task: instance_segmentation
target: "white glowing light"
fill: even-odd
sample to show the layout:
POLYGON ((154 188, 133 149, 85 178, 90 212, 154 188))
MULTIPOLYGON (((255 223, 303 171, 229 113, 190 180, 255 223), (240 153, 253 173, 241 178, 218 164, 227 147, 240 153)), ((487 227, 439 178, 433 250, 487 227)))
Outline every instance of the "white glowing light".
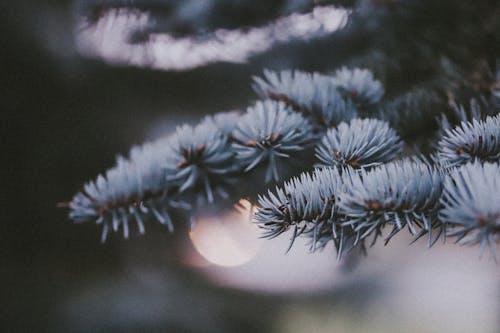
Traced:
POLYGON ((148 13, 121 9, 110 10, 94 24, 90 25, 82 18, 78 25, 76 37, 78 50, 83 55, 90 57, 99 58, 110 63, 122 64, 166 70, 182 70, 220 61, 236 63, 243 63, 251 56, 265 51, 277 44, 282 43, 295 39, 309 39, 327 35, 345 26, 349 11, 331 6, 315 7, 312 12, 304 14, 294 14, 280 18, 268 25, 247 30, 237 29, 232 30, 218 29, 207 38, 202 39, 190 37, 176 38, 166 33, 151 34, 145 43, 137 44, 130 43, 129 39, 130 33, 146 27, 150 22, 150 17, 148 13))
POLYGON ((333 288, 339 281, 339 262, 335 260, 335 252, 332 246, 327 246, 325 251, 314 253, 307 251, 306 241, 302 239, 297 239, 291 251, 286 253, 290 240, 286 235, 270 240, 259 238, 261 231, 255 224, 251 223, 252 207, 248 201, 242 199, 239 206, 243 208, 238 212, 218 217, 208 217, 198 218, 190 236, 193 246, 200 255, 187 254, 186 263, 195 267, 214 283, 226 287, 270 293, 305 293, 333 288))
POLYGON ((202 217, 197 219, 189 235, 193 245, 200 255, 210 263, 220 266, 237 266, 245 264, 255 257, 263 240, 258 239, 259 232, 257 227, 251 221, 251 217, 252 207, 248 201, 240 201, 240 209, 222 216, 212 217, 202 217))

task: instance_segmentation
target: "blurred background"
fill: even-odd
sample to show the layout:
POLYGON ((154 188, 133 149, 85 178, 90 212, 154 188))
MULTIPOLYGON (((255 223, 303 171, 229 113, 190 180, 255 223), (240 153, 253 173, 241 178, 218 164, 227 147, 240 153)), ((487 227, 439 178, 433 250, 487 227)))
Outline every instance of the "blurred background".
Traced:
POLYGON ((377 245, 364 257, 350 256, 344 263, 337 262, 333 246, 312 255, 305 244, 297 244, 285 255, 289 240, 285 237, 271 241, 259 239, 259 232, 249 221, 251 206, 243 201, 241 211, 216 218, 201 219, 194 230, 180 227, 173 235, 151 223, 145 236, 134 236, 126 241, 116 234, 101 245, 99 228, 90 224, 74 225, 64 209, 56 209, 56 203, 68 200, 84 183, 114 164, 116 154, 126 154, 130 146, 168 134, 180 123, 198 121, 203 115, 244 108, 256 98, 250 87, 251 75, 259 75, 263 68, 279 69, 290 68, 323 71, 333 69, 353 51, 361 48, 365 39, 346 39, 342 31, 349 26, 349 1, 334 1, 333 5, 307 1, 241 1, 239 5, 226 1, 172 1, 172 7, 162 8, 162 1, 138 1, 132 10, 129 1, 83 1, 55 0, 43 2, 14 1, 0 4, 1 44, 0 103, 4 160, 2 168, 2 220, 0 224, 1 295, 0 300, 0 327, 2 332, 452 332, 500 332, 500 283, 498 265, 486 257, 479 259, 478 249, 461 247, 446 242, 428 250, 424 241, 408 246, 411 238, 399 237, 387 246, 377 245))

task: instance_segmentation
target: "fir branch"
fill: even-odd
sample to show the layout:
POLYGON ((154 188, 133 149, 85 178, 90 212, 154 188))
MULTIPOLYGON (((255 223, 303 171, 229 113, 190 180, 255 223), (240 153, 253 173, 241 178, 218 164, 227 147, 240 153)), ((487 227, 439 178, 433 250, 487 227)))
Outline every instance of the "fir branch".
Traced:
POLYGON ((283 187, 276 187, 275 192, 269 191, 267 195, 259 195, 259 207, 254 216, 255 223, 264 230, 263 237, 274 238, 291 229, 294 229, 290 245, 291 247, 295 238, 303 235, 311 239, 312 243, 311 250, 325 246, 329 241, 333 240, 339 254, 343 252, 344 244, 352 233, 346 232, 339 222, 340 217, 337 213, 338 196, 342 186, 342 176, 337 168, 322 168, 310 173, 304 173, 284 183, 283 187))
POLYGON ((105 175, 98 176, 96 180, 86 183, 83 191, 77 193, 69 204, 71 212, 68 216, 76 222, 88 222, 93 221, 98 224, 102 224, 103 228, 101 240, 105 242, 109 231, 117 231, 121 225, 125 239, 129 234, 129 222, 135 221, 140 234, 145 232, 144 221, 151 218, 166 225, 171 232, 174 228, 167 210, 174 207, 187 207, 185 203, 175 201, 170 195, 176 190, 165 178, 165 165, 167 157, 172 153, 165 139, 157 141, 133 148, 128 159, 118 157, 116 166, 108 170, 105 175))
MULTIPOLYGON (((267 71, 264 79, 254 78, 254 87, 266 100, 249 107, 244 114, 233 112, 207 116, 196 126, 182 125, 171 137, 133 148, 128 158, 119 157, 115 166, 75 195, 70 203, 70 217, 77 222, 93 221, 103 225, 102 241, 106 239, 108 232, 122 229, 125 237, 129 236, 129 222, 135 222, 140 233, 144 233, 146 220, 155 219, 173 229, 169 213, 171 209, 197 207, 204 202, 219 208, 221 199, 228 199, 230 184, 244 185, 252 171, 260 167, 265 169, 265 182, 280 181, 280 170, 287 168, 292 161, 314 144, 319 168, 311 173, 303 173, 257 199, 260 206, 253 219, 264 231, 263 237, 273 238, 293 229, 291 244, 299 236, 309 239, 312 251, 324 248, 331 240, 339 256, 358 245, 364 251, 366 238, 372 237, 375 243, 385 226, 393 227, 385 242, 406 227, 417 239, 428 233, 430 246, 447 226, 454 226, 451 234, 468 244, 480 243, 483 247, 499 240, 498 212, 492 207, 497 207, 498 164, 481 166, 479 162, 500 162, 500 116, 487 116, 491 110, 482 108, 472 101, 470 109, 456 108, 454 117, 463 121, 459 126, 451 129, 452 120, 445 119, 434 163, 438 166, 413 158, 393 162, 403 151, 403 141, 385 120, 355 118, 364 111, 374 113, 373 107, 380 104, 383 91, 370 71, 341 68, 334 77, 312 73, 283 71, 279 74, 267 71), (443 171, 451 167, 475 161, 473 165, 450 171, 446 177, 443 171), (493 199, 483 204, 481 189, 493 199), (318 130, 325 133, 319 142, 318 130), (441 198, 445 178, 445 196, 441 198), (483 184, 488 178, 494 179, 491 183, 483 184), (434 229, 439 235, 433 237, 434 229)), ((385 106, 380 116, 398 125, 400 132, 408 133, 408 127, 402 126, 405 115, 395 115, 406 107, 406 113, 418 114, 429 99, 426 91, 417 90, 399 97, 385 106)))
POLYGON ((480 244, 482 251, 487 245, 494 256, 494 244, 500 240, 500 166, 496 163, 481 163, 477 161, 466 164, 452 171, 444 180, 444 190, 441 202, 444 208, 440 212, 439 216, 443 223, 453 226, 448 235, 457 237, 457 242, 464 244, 480 244))
POLYGON ((345 123, 341 123, 337 128, 333 128, 328 131, 316 148, 316 155, 319 160, 318 166, 349 166, 355 168, 363 168, 376 166, 394 159, 402 152, 402 142, 397 134, 386 122, 375 119, 352 119, 349 124, 345 123))
POLYGON ((241 164, 244 171, 247 172, 262 164, 267 164, 267 169, 265 179, 266 182, 275 181, 279 181, 279 176, 280 160, 292 158, 291 157, 297 152, 302 150, 316 138, 312 133, 310 123, 299 114, 287 108, 284 103, 269 101, 258 102, 252 107, 248 108, 247 112, 241 118, 236 128, 233 132, 233 147, 236 153, 236 159, 241 164))
POLYGON ((452 166, 456 166, 477 160, 483 162, 495 162, 500 160, 500 115, 493 117, 488 117, 484 120, 473 119, 472 122, 463 122, 455 128, 446 130, 444 135, 438 144, 438 157, 442 163, 452 166))
POLYGON ((344 226, 350 226, 358 233, 361 240, 373 235, 373 243, 381 233, 382 228, 387 225, 392 226, 392 230, 386 238, 386 242, 404 227, 408 227, 410 233, 419 237, 429 232, 429 246, 432 242, 431 229, 441 226, 437 219, 439 200, 441 194, 443 175, 440 170, 428 164, 419 161, 406 159, 382 165, 374 169, 357 171, 348 170, 345 182, 345 191, 340 193, 339 200, 339 212, 345 216, 344 226))
POLYGON ((70 212, 69 217, 76 222, 94 222, 104 225, 101 240, 105 241, 110 231, 117 231, 121 226, 126 239, 129 235, 129 222, 136 222, 139 233, 145 233, 145 221, 153 219, 167 226, 168 230, 173 231, 174 227, 169 212, 173 209, 187 209, 192 206, 181 199, 180 192, 190 192, 192 198, 187 197, 191 203, 204 192, 209 201, 214 201, 214 191, 224 197, 226 193, 223 185, 228 183, 238 167, 234 160, 234 155, 228 142, 229 135, 239 117, 238 113, 233 112, 207 116, 196 128, 186 125, 178 128, 176 133, 172 136, 132 148, 128 158, 118 157, 116 165, 95 180, 86 184, 83 191, 76 194, 69 204, 70 212))
POLYGON ((341 122, 349 120, 357 116, 357 111, 351 101, 343 98, 337 90, 337 86, 333 77, 320 74, 315 72, 309 73, 297 70, 293 71, 287 70, 278 73, 273 71, 265 70, 263 78, 257 77, 253 77, 253 88, 261 98, 270 99, 283 102, 295 111, 301 113, 312 121, 320 130, 337 125, 341 122))
MULTIPOLYGON (((330 68, 340 68, 330 75, 300 71, 264 72, 262 77, 254 78, 253 88, 265 102, 258 102, 243 114, 227 113, 206 117, 196 126, 182 125, 171 137, 133 148, 127 158, 119 157, 115 166, 85 185, 70 201, 70 218, 77 222, 94 222, 103 225, 102 241, 112 231, 121 231, 128 238, 130 222, 136 224, 139 233, 144 233, 146 220, 156 220, 173 230, 169 214, 176 208, 190 208, 220 209, 224 198, 233 203, 264 183, 284 177, 281 172, 315 145, 316 161, 312 158, 302 158, 304 169, 316 163, 320 168, 293 178, 258 199, 259 207, 254 218, 269 239, 291 231, 292 243, 298 237, 307 237, 314 252, 332 242, 340 255, 357 245, 363 249, 368 238, 378 239, 387 225, 391 229, 386 241, 405 228, 418 238, 428 233, 430 245, 445 228, 461 243, 493 247, 500 239, 500 115, 500 70, 494 75, 490 69, 498 58, 498 4, 494 1, 477 4, 448 1, 433 8, 427 2, 380 0, 358 2, 349 17, 350 23, 330 39, 311 44, 292 45, 293 63, 300 63, 309 54, 327 53, 330 68), (402 139, 414 139, 415 151, 434 148, 432 164, 412 159, 394 160, 404 152, 402 139), (454 12, 452 24, 438 15, 428 15, 431 8, 440 13, 454 12), (259 168, 266 169, 265 177, 251 174, 259 168), (468 108, 454 105, 475 98, 468 108), (377 76, 370 70, 349 67, 356 64, 373 69, 377 76), (426 29, 421 29, 422 18, 428 19, 426 29), (239 189, 229 194, 234 181, 239 189), (384 101, 385 89, 390 99, 384 101), (398 29, 404 24, 409 31, 398 29), (477 17, 485 17, 478 25, 477 17)), ((165 69, 177 67, 164 61, 161 50, 174 41, 196 46, 202 57, 183 58, 181 68, 188 68, 220 59, 219 51, 207 58, 203 48, 222 34, 229 37, 217 45, 226 47, 234 34, 251 38, 254 34, 270 36, 271 43, 241 51, 232 61, 245 61, 248 55, 266 51, 275 43, 324 36, 343 26, 347 12, 343 11, 327 26, 325 17, 336 11, 332 6, 316 12, 319 3, 338 3, 354 5, 353 1, 316 1, 300 0, 272 1, 263 7, 254 6, 252 2, 206 1, 200 7, 196 1, 78 0, 75 9, 80 19, 79 48, 83 53, 122 62, 135 55, 127 64, 165 69), (308 33, 281 27, 282 23, 297 22, 292 16, 281 19, 282 15, 311 12, 301 17, 312 23, 318 16, 321 22, 308 33), (102 31, 113 40, 120 36, 115 52, 102 52, 102 31), (118 22, 111 31, 105 23, 118 22)), ((307 58, 309 68, 317 66, 314 60, 307 58)), ((282 51, 267 54, 282 56, 282 51)))
POLYGON ((380 81, 376 80, 370 70, 357 68, 351 69, 343 67, 335 72, 334 83, 339 91, 348 99, 349 99, 357 106, 359 110, 365 110, 379 103, 384 93, 383 87, 380 81))
POLYGON ((373 236, 373 244, 382 233, 382 229, 388 225, 393 228, 386 238, 386 243, 405 226, 417 239, 428 233, 430 246, 443 234, 444 226, 438 221, 439 201, 442 190, 443 173, 435 167, 420 161, 407 159, 382 165, 369 171, 350 168, 341 169, 331 168, 316 169, 312 174, 305 173, 284 183, 283 188, 277 187, 275 191, 259 197, 259 208, 255 214, 254 221, 265 230, 263 237, 274 238, 293 228, 292 240, 301 235, 311 240, 311 250, 324 248, 331 240, 336 248, 339 258, 357 244, 364 250, 364 240, 373 236), (434 237, 432 231, 437 229, 438 235, 434 237))
POLYGON ((198 194, 202 188, 209 203, 214 201, 214 192, 223 197, 227 197, 227 193, 224 186, 239 169, 234 162, 234 152, 231 150, 227 135, 218 129, 214 123, 205 121, 195 127, 184 125, 178 128, 174 136, 168 141, 173 153, 168 155, 167 162, 165 167, 167 171, 167 180, 178 186, 180 192, 191 190, 198 194))

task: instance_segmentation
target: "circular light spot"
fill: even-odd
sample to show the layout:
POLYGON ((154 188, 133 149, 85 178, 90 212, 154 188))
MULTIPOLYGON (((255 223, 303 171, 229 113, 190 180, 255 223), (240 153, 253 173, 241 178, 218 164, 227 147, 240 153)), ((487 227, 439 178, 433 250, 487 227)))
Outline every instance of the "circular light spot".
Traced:
POLYGON ((194 247, 203 258, 214 265, 223 266, 237 266, 245 264, 255 257, 260 247, 262 241, 258 238, 259 234, 258 228, 251 222, 252 210, 252 206, 247 200, 242 200, 236 205, 234 210, 221 216, 203 216, 196 219, 189 236, 194 247))

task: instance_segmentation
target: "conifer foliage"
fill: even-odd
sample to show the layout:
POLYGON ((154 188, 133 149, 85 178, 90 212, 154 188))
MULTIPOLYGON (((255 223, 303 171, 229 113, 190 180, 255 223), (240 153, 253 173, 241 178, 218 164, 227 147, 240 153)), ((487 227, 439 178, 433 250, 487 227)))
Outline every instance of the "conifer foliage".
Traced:
MULTIPOLYGON (((262 229, 264 237, 273 238, 287 233, 291 238, 304 237, 310 240, 311 250, 321 249, 332 242, 339 256, 356 246, 363 250, 382 237, 386 242, 405 229, 417 239, 427 235, 429 247, 441 236, 453 237, 457 242, 488 247, 495 253, 495 244, 500 241, 500 120, 498 104, 498 75, 489 77, 491 89, 471 84, 443 58, 432 67, 439 77, 426 81, 426 85, 386 89, 385 81, 395 66, 379 61, 384 71, 368 62, 367 68, 341 65, 329 73, 308 72, 300 70, 265 71, 253 79, 252 86, 259 99, 242 113, 222 113, 206 117, 197 125, 183 124, 170 136, 132 149, 128 157, 119 157, 114 167, 87 184, 71 199, 69 217, 77 222, 92 222, 102 225, 102 241, 112 232, 121 229, 125 238, 129 236, 129 223, 135 223, 139 233, 144 233, 146 220, 156 220, 172 231, 177 221, 171 221, 170 211, 180 211, 189 222, 189 211, 203 204, 221 208, 247 196, 257 207, 253 220, 262 229), (249 183, 262 194, 244 193, 249 183), (373 74, 382 72, 386 74, 383 78, 373 74)), ((395 54, 395 60, 403 60, 404 56, 395 54)), ((361 9, 357 19, 364 17, 361 9)))
MULTIPOLYGON (((92 221, 103 225, 103 241, 109 231, 122 227, 124 236, 128 238, 128 222, 134 220, 140 233, 144 232, 143 217, 149 216, 173 229, 168 210, 197 204, 200 196, 215 205, 229 196, 225 188, 228 184, 245 181, 248 173, 261 166, 266 170, 262 184, 281 181, 278 165, 286 166, 297 151, 308 150, 317 154, 308 167, 317 166, 315 171, 307 171, 259 197, 255 221, 264 231, 264 237, 273 238, 292 229, 292 240, 300 236, 312 239, 312 249, 322 248, 331 240, 340 254, 371 237, 373 243, 388 225, 391 231, 385 236, 386 242, 404 228, 417 237, 429 234, 429 244, 434 243, 433 231, 442 234, 449 225, 450 233, 460 240, 474 231, 474 236, 467 243, 495 244, 500 228, 498 206, 499 149, 500 124, 498 115, 464 122, 446 130, 437 143, 437 163, 433 165, 424 159, 402 159, 404 143, 389 122, 377 119, 356 117, 367 104, 376 102, 382 90, 367 70, 354 69, 350 76, 343 67, 340 77, 301 72, 265 73, 265 77, 276 86, 258 90, 275 91, 272 95, 262 95, 265 99, 248 108, 244 114, 229 113, 206 117, 198 126, 183 125, 170 137, 134 148, 128 158, 119 157, 116 166, 87 186, 72 199, 70 217, 79 222, 92 221), (315 89, 330 89, 337 87, 332 97, 353 108, 351 112, 316 103, 315 89), (356 104, 343 92, 348 87, 357 87, 365 102, 356 104), (337 125, 324 128, 324 119, 342 119, 337 125), (311 117, 313 110, 326 118, 311 117), (301 83, 308 88, 303 90, 293 88, 301 83)), ((255 78, 263 86, 265 81, 255 78)))

